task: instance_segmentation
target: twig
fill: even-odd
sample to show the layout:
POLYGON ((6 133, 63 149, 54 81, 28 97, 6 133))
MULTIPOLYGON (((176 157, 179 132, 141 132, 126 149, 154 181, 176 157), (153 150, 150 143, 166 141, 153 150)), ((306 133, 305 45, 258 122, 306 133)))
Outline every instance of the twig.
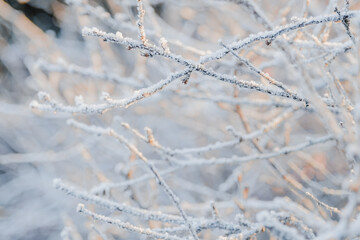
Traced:
POLYGON ((86 131, 104 135, 108 135, 115 138, 125 145, 128 149, 139 157, 148 167, 152 173, 153 173, 157 180, 159 185, 163 187, 164 190, 177 209, 184 220, 186 224, 194 239, 198 239, 198 237, 190 222, 188 221, 188 217, 183 209, 180 204, 180 200, 170 188, 162 177, 159 173, 154 164, 148 161, 148 160, 138 149, 122 136, 116 133, 113 129, 109 128, 105 129, 95 126, 89 126, 85 124, 78 122, 74 120, 69 120, 67 123, 78 128, 82 129, 86 131))
MULTIPOLYGON (((270 31, 261 32, 254 35, 250 35, 250 36, 244 39, 229 45, 230 48, 234 51, 238 50, 247 46, 254 42, 266 39, 274 39, 279 36, 286 33, 311 25, 319 24, 329 22, 336 22, 343 19, 344 17, 351 18, 355 17, 355 15, 359 14, 359 11, 349 11, 349 12, 338 15, 331 14, 331 15, 320 16, 302 20, 298 21, 298 22, 281 27, 276 28, 276 30, 270 31)), ((207 62, 214 60, 218 60, 222 58, 230 52, 226 49, 221 49, 212 54, 201 57, 201 63, 204 64, 207 62)))
POLYGON ((92 217, 93 219, 107 223, 116 225, 117 226, 124 229, 144 235, 146 235, 149 237, 151 237, 160 239, 179 240, 183 238, 172 236, 168 234, 164 234, 153 231, 151 229, 147 228, 141 228, 133 225, 129 223, 120 221, 120 220, 108 217, 98 214, 95 213, 85 208, 84 204, 79 204, 77 208, 77 211, 85 214, 92 217))
POLYGON ((335 139, 330 135, 327 136, 324 136, 306 141, 297 145, 281 148, 276 151, 269 153, 260 154, 256 154, 248 156, 240 157, 235 156, 231 158, 204 159, 198 159, 183 161, 177 161, 176 163, 180 165, 187 166, 195 166, 212 165, 227 164, 231 164, 242 163, 257 160, 267 159, 279 156, 288 154, 294 152, 300 151, 314 145, 327 142, 335 139))

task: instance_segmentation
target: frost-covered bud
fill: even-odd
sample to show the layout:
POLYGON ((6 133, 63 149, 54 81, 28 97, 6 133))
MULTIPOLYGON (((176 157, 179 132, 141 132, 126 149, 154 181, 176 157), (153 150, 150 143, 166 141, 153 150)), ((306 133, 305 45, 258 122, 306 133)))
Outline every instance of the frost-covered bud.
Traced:
POLYGON ((110 94, 106 92, 102 92, 100 96, 100 100, 105 101, 110 97, 110 94))
POLYGON ((164 38, 160 38, 159 42, 162 48, 166 54, 169 54, 170 52, 170 50, 168 46, 168 41, 164 38))
POLYGON ((121 32, 117 31, 116 34, 117 41, 118 40, 122 40, 123 38, 123 36, 121 32))
POLYGON ((38 93, 38 99, 42 101, 46 101, 50 100, 50 95, 47 93, 42 91, 38 93))
POLYGON ((75 101, 75 105, 78 106, 79 106, 83 104, 84 104, 84 100, 82 96, 80 95, 78 96, 76 96, 74 100, 75 101))
POLYGON ((82 212, 84 209, 85 208, 84 204, 78 204, 77 209, 76 207, 77 212, 82 212))

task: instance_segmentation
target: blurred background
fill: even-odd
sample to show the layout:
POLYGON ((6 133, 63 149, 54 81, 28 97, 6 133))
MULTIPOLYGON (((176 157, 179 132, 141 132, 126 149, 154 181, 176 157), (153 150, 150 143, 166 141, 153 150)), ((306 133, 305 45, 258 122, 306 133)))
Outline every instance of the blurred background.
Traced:
MULTIPOLYGON (((28 104, 38 99, 37 92, 44 91, 63 105, 74 105, 76 96, 81 95, 86 103, 98 103, 102 92, 106 92, 115 98, 131 97, 135 90, 151 85, 182 69, 176 62, 157 56, 147 58, 141 50, 128 50, 126 46, 109 43, 97 38, 81 36, 82 27, 95 27, 106 32, 120 32, 127 37, 138 39, 137 18, 137 0, 80 1, 20 0, 0 1, 0 239, 141 239, 140 235, 97 222, 76 212, 76 206, 81 201, 56 190, 52 185, 53 179, 60 178, 89 191, 103 183, 117 183, 140 177, 150 172, 132 152, 111 137, 93 135, 67 125, 66 121, 71 118, 87 124, 113 128, 134 144, 162 171, 173 167, 168 158, 140 139, 121 123, 126 123, 146 136, 144 128, 149 127, 160 144, 169 149, 187 149, 235 139, 228 126, 243 134, 259 129, 287 111, 288 115, 255 140, 265 153, 303 142, 309 137, 316 137, 331 133, 323 115, 308 111, 290 100, 244 89, 193 72, 187 84, 177 80, 164 90, 127 108, 109 110, 102 114, 66 113, 31 109, 28 104)), ((278 197, 300 205, 330 226, 338 224, 339 216, 321 208, 316 202, 305 198, 284 180, 284 176, 293 179, 304 189, 331 206, 342 208, 347 204, 346 194, 342 193, 344 181, 348 181, 352 167, 341 148, 332 143, 324 143, 303 151, 281 156, 274 160, 282 173, 278 172, 265 161, 253 161, 242 164, 185 167, 166 175, 166 181, 179 197, 185 210, 190 216, 211 218, 210 202, 214 200, 221 218, 234 223, 236 214, 242 213, 250 221, 255 221, 257 210, 242 207, 241 202, 248 199, 271 201, 278 197), (334 189, 335 194, 327 192, 323 189, 334 189)), ((229 44, 261 31, 271 30, 275 26, 293 23, 298 19, 334 13, 334 6, 344 7, 345 1, 324 0, 296 1, 254 1, 254 5, 246 5, 248 1, 183 1, 145 0, 144 4, 145 14, 144 26, 149 42, 160 47, 159 39, 166 38, 170 51, 196 63, 201 57, 221 49, 219 39, 229 44)), ((359 58, 358 39, 353 47, 341 23, 326 23, 291 32, 271 43, 259 41, 239 52, 260 69, 306 97, 311 97, 304 89, 304 71, 321 99, 331 98, 335 87, 330 84, 326 61, 352 102, 356 102, 358 95, 354 83, 359 76, 359 58)), ((115 187, 96 194, 106 198, 140 208, 177 214, 176 209, 154 179, 123 187, 115 187)), ((179 160, 210 159, 252 155, 260 153, 252 141, 222 148, 176 155, 179 160)), ((269 84, 230 54, 221 60, 211 62, 206 65, 221 73, 267 85, 269 84)), ((91 209, 136 225, 153 228, 167 227, 157 222, 149 222, 99 209, 91 204, 91 209)), ((206 230, 198 235, 203 239, 215 239, 224 232, 206 230)), ((357 37, 360 24, 359 17, 351 21, 351 29, 357 37)), ((267 231, 257 234, 259 239, 270 239, 274 232, 267 231)), ((350 10, 360 10, 360 1, 351 1, 350 10)), ((326 230, 315 224, 309 228, 320 233, 326 230)), ((340 110, 341 96, 335 94, 334 100, 340 110)), ((334 119, 348 123, 333 112, 334 119)))

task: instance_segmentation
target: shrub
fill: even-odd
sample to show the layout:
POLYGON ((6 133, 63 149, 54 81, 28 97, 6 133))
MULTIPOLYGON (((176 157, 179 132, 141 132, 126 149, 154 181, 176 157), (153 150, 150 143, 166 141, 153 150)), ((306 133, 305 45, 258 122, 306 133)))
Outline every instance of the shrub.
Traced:
POLYGON ((20 3, 13 1, 0 3, 1 30, 2 120, 1 168, 4 181, 1 187, 4 216, 1 222, 4 239, 58 239, 99 239, 271 239, 353 239, 359 236, 358 197, 359 183, 359 112, 360 106, 358 33, 360 24, 358 1, 264 1, 260 0, 184 1, 139 0, 135 1, 95 1, 67 0, 65 4, 57 1, 20 3), (76 203, 81 214, 74 214, 76 203))

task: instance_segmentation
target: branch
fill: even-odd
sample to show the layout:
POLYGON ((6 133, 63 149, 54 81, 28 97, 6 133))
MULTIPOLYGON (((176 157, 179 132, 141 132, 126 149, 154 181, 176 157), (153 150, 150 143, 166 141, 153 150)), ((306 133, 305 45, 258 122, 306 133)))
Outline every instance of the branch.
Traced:
POLYGON ((92 217, 93 219, 106 223, 112 224, 124 229, 144 235, 154 238, 161 239, 175 240, 179 240, 184 239, 179 237, 168 235, 170 234, 164 234, 153 231, 151 229, 147 228, 141 228, 133 225, 129 223, 120 221, 120 220, 108 217, 98 214, 95 213, 85 208, 84 204, 79 204, 77 208, 77 211, 85 214, 92 217))
MULTIPOLYGON (((329 15, 314 17, 300 20, 295 23, 275 28, 275 30, 262 32, 250 36, 244 39, 229 45, 229 47, 234 51, 241 49, 253 43, 254 42, 266 39, 270 39, 273 40, 279 36, 286 33, 305 27, 310 25, 314 25, 329 22, 336 22, 341 20, 345 17, 349 19, 354 17, 359 14, 359 11, 349 11, 349 12, 336 15, 333 14, 329 15)), ((218 60, 222 58, 230 52, 229 50, 225 49, 221 49, 209 55, 204 56, 200 58, 200 63, 203 64, 213 60, 218 60)))

